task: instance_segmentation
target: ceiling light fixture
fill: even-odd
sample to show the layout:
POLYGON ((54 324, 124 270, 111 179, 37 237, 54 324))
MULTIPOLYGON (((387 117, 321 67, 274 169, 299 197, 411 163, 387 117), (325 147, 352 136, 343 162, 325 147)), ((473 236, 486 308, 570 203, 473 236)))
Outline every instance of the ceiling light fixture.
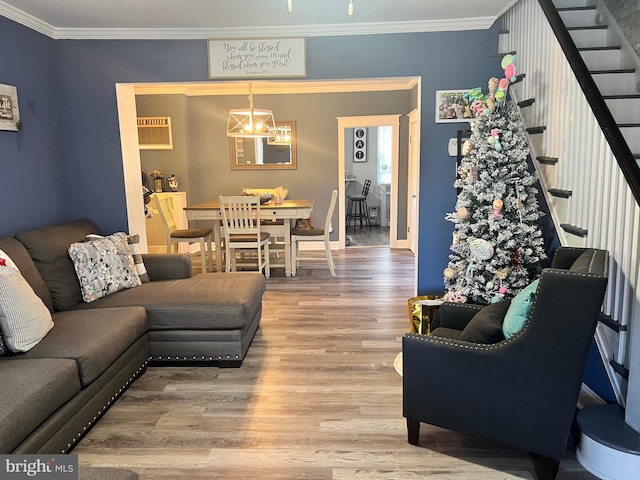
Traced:
POLYGON ((252 86, 253 85, 249 84, 249 109, 232 109, 229 111, 227 132, 227 136, 232 137, 267 137, 271 136, 276 127, 274 117, 272 111, 268 110, 260 110, 254 109, 253 103, 252 86))
POLYGON ((267 140, 267 145, 291 145, 291 126, 277 126, 271 133, 267 140))

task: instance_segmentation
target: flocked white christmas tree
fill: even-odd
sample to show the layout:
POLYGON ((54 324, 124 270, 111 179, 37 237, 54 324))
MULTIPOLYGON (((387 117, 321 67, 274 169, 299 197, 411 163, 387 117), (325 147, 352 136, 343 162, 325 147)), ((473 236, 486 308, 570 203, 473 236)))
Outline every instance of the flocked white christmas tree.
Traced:
POLYGON ((445 300, 486 304, 514 296, 539 274, 541 261, 545 258, 542 233, 537 221, 543 214, 539 209, 534 185, 538 179, 537 173, 529 171, 527 162, 528 150, 525 135, 525 129, 516 107, 511 100, 506 100, 506 91, 509 83, 515 80, 515 56, 503 59, 506 77, 501 80, 493 79, 489 80, 489 94, 484 94, 477 88, 471 92, 476 117, 471 122, 472 137, 463 146, 464 156, 458 169, 455 186, 460 189, 456 205, 456 212, 447 215, 447 219, 455 223, 449 265, 444 271, 446 293, 445 300))

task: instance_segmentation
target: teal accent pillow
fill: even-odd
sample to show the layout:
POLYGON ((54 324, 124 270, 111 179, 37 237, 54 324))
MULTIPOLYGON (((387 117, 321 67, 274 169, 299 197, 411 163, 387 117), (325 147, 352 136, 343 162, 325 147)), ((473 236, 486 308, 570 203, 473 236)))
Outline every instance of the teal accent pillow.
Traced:
POLYGON ((532 308, 533 300, 539 281, 539 279, 533 282, 524 289, 513 298, 504 319, 502 327, 505 338, 511 338, 523 328, 527 320, 532 308))

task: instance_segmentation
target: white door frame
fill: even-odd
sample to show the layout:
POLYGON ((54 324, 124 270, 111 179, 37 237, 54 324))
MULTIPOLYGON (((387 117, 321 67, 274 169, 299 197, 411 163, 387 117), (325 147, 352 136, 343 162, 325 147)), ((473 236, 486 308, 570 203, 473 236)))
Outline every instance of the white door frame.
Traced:
POLYGON ((138 140, 135 92, 135 86, 131 84, 116 84, 116 96, 120 131, 121 147, 123 163, 123 170, 128 222, 128 232, 140 235, 140 245, 143 252, 147 252, 147 240, 142 188, 141 166, 138 140))
POLYGON ((345 180, 345 132, 346 128, 392 126, 392 176, 390 198, 390 248, 398 248, 397 221, 398 189, 399 138, 399 122, 400 114, 392 114, 390 115, 358 116, 352 117, 337 117, 338 123, 338 156, 339 160, 338 171, 338 189, 340 201, 339 206, 339 246, 341 250, 346 248, 346 233, 345 180))
POLYGON ((409 122, 408 174, 407 191, 407 241, 409 250, 417 256, 418 237, 418 233, 419 189, 419 176, 420 168, 419 164, 420 142, 420 124, 419 111, 415 109, 408 114, 409 122))
POLYGON ((414 295, 417 295, 418 275, 419 223, 420 171, 420 142, 421 138, 420 133, 420 109, 415 109, 408 114, 409 120, 408 172, 407 193, 407 241, 409 250, 414 254, 414 295))

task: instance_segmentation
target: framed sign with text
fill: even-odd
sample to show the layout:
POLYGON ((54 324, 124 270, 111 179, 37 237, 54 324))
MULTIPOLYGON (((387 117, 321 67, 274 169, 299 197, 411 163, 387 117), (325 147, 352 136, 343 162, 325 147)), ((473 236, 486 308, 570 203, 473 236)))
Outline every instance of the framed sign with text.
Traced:
POLYGON ((17 90, 15 86, 0 84, 0 130, 6 130, 17 131, 21 129, 20 117, 18 107, 17 90))
POLYGON ((283 77, 306 77, 306 54, 304 38, 253 38, 249 39, 208 39, 208 53, 209 79, 230 78, 283 77))

